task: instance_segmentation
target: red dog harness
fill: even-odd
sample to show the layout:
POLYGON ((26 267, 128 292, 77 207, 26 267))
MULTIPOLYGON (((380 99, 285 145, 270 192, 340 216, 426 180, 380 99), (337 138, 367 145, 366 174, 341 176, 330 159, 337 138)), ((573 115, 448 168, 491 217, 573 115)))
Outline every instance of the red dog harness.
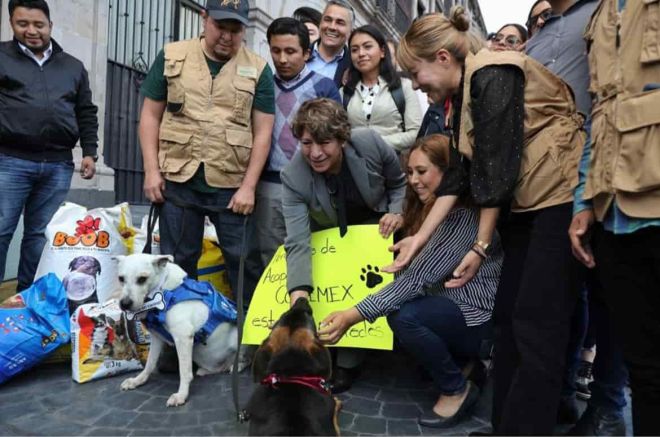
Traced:
POLYGON ((289 377, 281 376, 273 373, 265 377, 260 384, 277 389, 279 384, 295 384, 304 386, 311 388, 324 395, 330 395, 331 392, 325 379, 319 376, 293 376, 289 377))

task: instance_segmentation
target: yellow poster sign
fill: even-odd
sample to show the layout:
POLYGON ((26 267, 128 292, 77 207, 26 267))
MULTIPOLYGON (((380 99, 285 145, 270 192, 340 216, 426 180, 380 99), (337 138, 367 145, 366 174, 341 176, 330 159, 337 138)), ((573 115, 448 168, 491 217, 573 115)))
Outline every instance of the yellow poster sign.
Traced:
MULTIPOLYGON (((347 309, 354 306, 369 294, 373 294, 392 281, 393 275, 380 271, 380 267, 392 263, 392 255, 387 249, 392 243, 392 238, 385 239, 378 233, 378 225, 359 225, 349 227, 345 236, 341 239, 338 228, 334 228, 312 233, 311 241, 312 253, 313 291, 310 295, 310 301, 317 324, 332 312, 347 309)), ((243 344, 260 344, 268 335, 273 325, 290 306, 286 280, 286 253, 281 245, 262 275, 254 293, 244 324, 243 344)), ((385 318, 381 317, 372 324, 366 321, 361 322, 350 328, 336 346, 391 350, 393 345, 393 335, 385 318)))

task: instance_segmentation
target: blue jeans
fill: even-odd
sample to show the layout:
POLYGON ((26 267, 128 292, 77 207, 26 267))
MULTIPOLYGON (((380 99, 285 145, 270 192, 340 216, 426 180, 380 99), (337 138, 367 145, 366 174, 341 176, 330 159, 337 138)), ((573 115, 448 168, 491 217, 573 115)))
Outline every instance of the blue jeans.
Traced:
POLYGON ((242 248, 245 254, 244 302, 246 309, 261 274, 261 263, 259 251, 256 244, 254 220, 250 217, 245 224, 246 216, 234 213, 226 207, 237 189, 222 189, 214 193, 204 193, 193 190, 186 185, 167 181, 165 192, 166 201, 162 205, 159 227, 161 241, 160 248, 162 253, 173 255, 176 263, 192 278, 197 279, 197 263, 201 254, 204 229, 204 217, 208 216, 216 229, 220 246, 226 265, 229 281, 234 297, 238 287, 239 265, 242 248), (172 199, 180 199, 190 206, 218 208, 219 212, 205 212, 195 208, 178 206, 172 199), (241 247, 244 229, 246 233, 246 248, 241 247))
POLYGON ((492 326, 490 321, 477 326, 468 327, 458 306, 451 300, 442 296, 423 296, 407 302, 397 311, 388 316, 389 325, 400 342, 430 374, 437 389, 444 395, 451 395, 462 392, 466 386, 466 380, 461 371, 461 366, 465 365, 470 359, 479 357, 483 341, 492 338, 492 326))
POLYGON ((603 297, 603 289, 596 275, 596 271, 590 270, 587 276, 586 286, 578 302, 573 318, 571 340, 568 350, 567 365, 562 392, 562 397, 574 397, 576 389, 575 382, 582 347, 588 324, 593 326, 596 338, 597 351, 593 366, 593 373, 594 381, 590 383, 591 397, 588 402, 591 407, 596 407, 603 413, 610 414, 623 415, 623 409, 626 405, 624 389, 628 379, 628 373, 624 362, 623 353, 613 329, 613 323, 603 297))
POLYGON ((0 283, 4 277, 8 248, 22 212, 24 211, 24 233, 22 241, 18 273, 18 292, 32 285, 37 267, 46 241, 45 232, 47 225, 66 197, 69 190, 74 167, 71 161, 55 162, 37 162, 12 157, 4 154, 0 154, 0 219, 0 283))

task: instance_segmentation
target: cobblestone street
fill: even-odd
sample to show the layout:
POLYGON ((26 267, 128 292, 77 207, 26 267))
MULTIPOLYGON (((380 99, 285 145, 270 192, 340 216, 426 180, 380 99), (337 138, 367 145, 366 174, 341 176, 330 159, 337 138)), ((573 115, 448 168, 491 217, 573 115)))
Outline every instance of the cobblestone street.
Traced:
MULTIPOLYGON (((125 375, 79 385, 71 380, 69 365, 43 365, 13 379, 0 388, 0 435, 246 435, 248 425, 236 423, 232 398, 230 375, 215 375, 194 379, 189 400, 184 406, 175 409, 165 407, 166 398, 177 389, 178 376, 171 374, 155 374, 147 384, 132 392, 120 392, 119 386, 125 375)), ((374 352, 369 355, 361 376, 348 393, 340 395, 344 405, 339 422, 343 435, 440 435, 437 430, 420 428, 415 420, 424 407, 429 407, 436 396, 428 381, 424 381, 415 373, 417 368, 409 359, 386 352, 374 352)), ((444 434, 463 435, 476 430, 488 430, 488 392, 475 410, 472 418, 461 426, 444 432, 444 434)), ((253 385, 247 371, 241 375, 241 403, 246 404, 253 385)))

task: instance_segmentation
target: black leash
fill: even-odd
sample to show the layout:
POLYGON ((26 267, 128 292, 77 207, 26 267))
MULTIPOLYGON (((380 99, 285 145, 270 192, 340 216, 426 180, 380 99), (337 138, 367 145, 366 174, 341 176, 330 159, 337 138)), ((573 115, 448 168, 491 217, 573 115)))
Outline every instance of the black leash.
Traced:
MULTIPOLYGON (((250 216, 245 216, 243 222, 239 266, 238 283, 236 295, 237 315, 237 348, 234 360, 232 375, 232 388, 233 400, 238 422, 243 423, 249 420, 249 414, 246 409, 241 409, 239 395, 239 374, 238 370, 243 332, 243 326, 245 317, 244 304, 244 288, 245 262, 247 247, 247 227, 250 216)), ((156 224, 160 215, 162 204, 158 204, 152 203, 150 208, 147 226, 147 234, 146 243, 142 253, 151 254, 153 233, 156 224)), ((185 211, 188 208, 197 210, 205 213, 209 212, 216 213, 227 210, 225 208, 217 207, 203 207, 189 203, 177 197, 169 195, 168 200, 185 211)), ((182 221, 182 230, 186 223, 182 221)), ((178 248, 179 240, 176 245, 178 248)))
POLYGON ((152 244, 153 234, 155 226, 158 221, 160 214, 161 208, 161 204, 152 203, 150 209, 148 217, 147 226, 147 230, 146 243, 143 249, 142 253, 147 254, 152 254, 152 244))
POLYGON ((232 374, 232 391, 234 404, 237 415, 237 422, 242 423, 249 421, 249 414, 246 409, 240 409, 239 388, 239 364, 245 314, 243 304, 244 298, 243 294, 244 290, 244 275, 246 252, 246 233, 249 216, 244 217, 241 248, 241 254, 239 264, 238 289, 237 292, 237 335, 238 339, 232 374))

